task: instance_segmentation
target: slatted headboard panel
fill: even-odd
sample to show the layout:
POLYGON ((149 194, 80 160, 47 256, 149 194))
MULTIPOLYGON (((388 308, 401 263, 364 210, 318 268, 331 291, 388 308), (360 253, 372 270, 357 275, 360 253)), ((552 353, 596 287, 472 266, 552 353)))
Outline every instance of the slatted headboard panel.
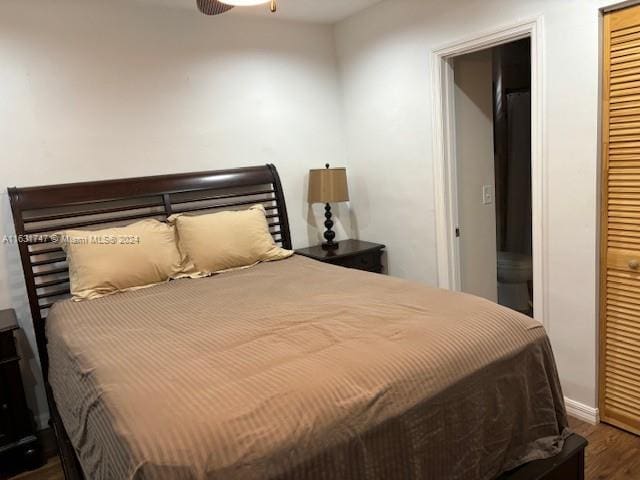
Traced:
POLYGON ((85 229, 92 230, 122 225, 146 218, 166 219, 170 214, 187 212, 202 213, 244 208, 259 203, 265 206, 271 232, 276 242, 289 250, 292 246, 284 195, 276 168, 272 165, 237 169, 47 186, 9 189, 14 221, 40 359, 46 381, 48 362, 46 346, 45 323, 47 312, 54 302, 69 295, 68 267, 64 253, 52 240, 51 234, 66 229, 85 229))

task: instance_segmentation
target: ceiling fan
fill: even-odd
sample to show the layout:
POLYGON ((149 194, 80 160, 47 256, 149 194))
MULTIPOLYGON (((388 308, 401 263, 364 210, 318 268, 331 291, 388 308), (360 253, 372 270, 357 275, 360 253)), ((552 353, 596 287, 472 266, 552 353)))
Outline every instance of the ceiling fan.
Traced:
POLYGON ((270 9, 272 13, 275 13, 277 9, 276 0, 196 0, 198 8, 204 15, 216 15, 224 13, 236 6, 249 6, 270 3, 270 9))

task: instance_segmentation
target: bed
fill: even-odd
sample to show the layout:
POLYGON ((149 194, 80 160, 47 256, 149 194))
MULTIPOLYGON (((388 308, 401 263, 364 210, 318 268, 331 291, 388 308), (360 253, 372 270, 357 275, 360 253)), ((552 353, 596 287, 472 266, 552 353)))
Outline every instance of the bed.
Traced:
POLYGON ((192 479, 444 479, 547 478, 580 479, 584 469, 584 440, 570 433, 550 344, 542 326, 536 321, 476 297, 426 287, 406 281, 319 263, 299 256, 207 278, 178 280, 154 287, 83 302, 67 301, 69 287, 64 255, 49 238, 54 230, 123 224, 141 218, 164 218, 177 212, 208 212, 264 204, 273 238, 285 248, 292 248, 286 207, 277 169, 271 165, 232 170, 9 190, 40 357, 52 419, 67 479, 192 479))

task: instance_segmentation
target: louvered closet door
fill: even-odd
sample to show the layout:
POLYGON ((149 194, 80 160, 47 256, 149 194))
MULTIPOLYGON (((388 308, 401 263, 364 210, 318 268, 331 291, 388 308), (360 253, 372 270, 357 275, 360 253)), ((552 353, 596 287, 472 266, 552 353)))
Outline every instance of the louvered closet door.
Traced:
POLYGON ((603 178, 601 291, 600 366, 600 413, 602 420, 640 434, 640 5, 606 14, 604 31, 603 178))

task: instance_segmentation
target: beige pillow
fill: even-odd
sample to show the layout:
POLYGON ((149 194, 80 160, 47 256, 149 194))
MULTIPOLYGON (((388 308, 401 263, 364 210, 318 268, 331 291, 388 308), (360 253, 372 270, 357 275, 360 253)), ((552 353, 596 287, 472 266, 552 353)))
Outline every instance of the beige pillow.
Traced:
POLYGON ((189 264, 184 273, 193 276, 201 276, 249 266, 264 261, 280 260, 291 256, 293 251, 283 249, 276 245, 269 231, 264 206, 256 205, 247 210, 239 211, 230 211, 194 216, 180 214, 169 217, 169 221, 175 224, 177 228, 179 249, 189 264))
POLYGON ((57 241, 66 253, 69 266, 70 286, 74 300, 92 299, 119 292, 148 287, 180 276, 183 269, 181 256, 177 247, 175 229, 172 225, 151 219, 137 222, 127 226, 94 231, 74 230, 59 232, 57 241))

